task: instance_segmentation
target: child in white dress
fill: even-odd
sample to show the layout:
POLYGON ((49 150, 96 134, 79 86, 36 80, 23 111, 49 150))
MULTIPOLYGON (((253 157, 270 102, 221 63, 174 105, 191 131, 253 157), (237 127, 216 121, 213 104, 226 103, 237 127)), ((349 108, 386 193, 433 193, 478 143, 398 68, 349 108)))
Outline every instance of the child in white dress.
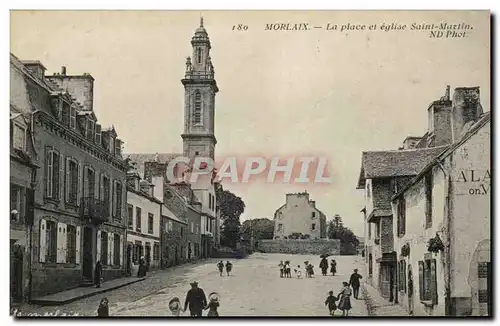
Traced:
POLYGON ((294 271, 296 275, 297 278, 300 279, 302 275, 302 272, 300 268, 300 265, 298 265, 296 270, 295 268, 294 271))

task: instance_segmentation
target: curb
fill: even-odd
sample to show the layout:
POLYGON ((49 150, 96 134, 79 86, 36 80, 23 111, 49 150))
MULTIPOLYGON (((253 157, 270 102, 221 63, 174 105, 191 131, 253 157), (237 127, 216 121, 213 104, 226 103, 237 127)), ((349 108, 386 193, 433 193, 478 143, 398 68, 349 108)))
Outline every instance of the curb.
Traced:
POLYGON ((78 296, 69 299, 61 300, 53 300, 33 299, 30 304, 37 304, 43 306, 54 306, 61 305, 73 302, 82 299, 86 298, 111 291, 126 286, 145 280, 145 278, 140 278, 129 282, 108 288, 100 288, 102 289, 97 291, 78 296))
POLYGON ((368 316, 377 316, 376 311, 375 304, 372 298, 369 294, 364 284, 363 284, 361 288, 361 292, 363 296, 367 310, 368 314, 368 316))

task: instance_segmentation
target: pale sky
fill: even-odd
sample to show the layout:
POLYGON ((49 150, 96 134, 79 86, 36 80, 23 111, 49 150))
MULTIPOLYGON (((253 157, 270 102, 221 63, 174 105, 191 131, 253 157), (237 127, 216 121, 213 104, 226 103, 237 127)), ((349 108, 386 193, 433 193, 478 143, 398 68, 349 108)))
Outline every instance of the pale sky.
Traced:
MULTIPOLYGON (((334 183, 327 185, 303 185, 266 184, 262 181, 239 185, 224 183, 225 187, 243 198, 247 208, 241 219, 273 217, 274 211, 284 203, 286 193, 307 190, 329 220, 337 213, 357 235, 363 235, 363 223, 359 212, 363 206, 362 192, 355 189, 363 150, 397 149, 407 135, 420 136, 426 132, 428 104, 444 95, 446 87, 480 86, 482 105, 487 112, 490 108, 490 20, 488 12, 411 12, 321 11, 311 12, 263 11, 205 11, 202 16, 212 44, 211 56, 220 90, 216 98, 215 132, 218 142, 215 153, 217 157, 263 155, 267 156, 311 154, 328 157, 334 183), (474 28, 463 38, 429 38, 429 31, 325 31, 326 24, 349 24, 395 23, 408 25, 426 23, 470 24, 474 28), (324 28, 305 31, 265 31, 265 23, 303 23, 324 28), (247 25, 247 31, 232 31, 232 26, 239 23, 247 25)), ((148 11, 88 11, 11 12, 11 52, 22 60, 41 60, 51 75, 65 65, 69 74, 90 73, 94 78, 94 110, 102 126, 114 125, 127 153, 182 153, 184 90, 180 80, 184 77, 186 56, 191 56, 191 38, 199 24, 200 12, 148 11)))

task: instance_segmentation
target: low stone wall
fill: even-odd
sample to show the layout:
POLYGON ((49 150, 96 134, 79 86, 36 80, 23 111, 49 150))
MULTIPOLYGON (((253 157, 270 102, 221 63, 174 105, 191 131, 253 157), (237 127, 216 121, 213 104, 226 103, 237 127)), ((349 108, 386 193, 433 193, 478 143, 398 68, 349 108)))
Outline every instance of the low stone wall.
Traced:
POLYGON ((287 239, 282 240, 260 240, 257 244, 257 248, 260 252, 267 253, 276 253, 299 254, 318 254, 318 255, 327 253, 333 255, 340 255, 340 240, 336 239, 319 239, 315 240, 287 239))

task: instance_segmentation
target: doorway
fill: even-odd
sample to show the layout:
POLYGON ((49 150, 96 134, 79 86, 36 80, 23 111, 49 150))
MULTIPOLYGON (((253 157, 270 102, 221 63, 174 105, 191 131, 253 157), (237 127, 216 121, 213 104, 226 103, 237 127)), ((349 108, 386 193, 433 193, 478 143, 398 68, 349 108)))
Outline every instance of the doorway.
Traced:
POLYGON ((175 260, 175 265, 178 265, 178 259, 179 261, 178 256, 178 246, 176 246, 175 249, 175 257, 174 262, 175 260))
POLYGON ((149 243, 146 243, 146 250, 145 254, 146 266, 146 270, 149 271, 150 271, 151 255, 151 247, 149 243))
POLYGON ((85 227, 83 234, 83 259, 82 263, 83 275, 84 278, 92 280, 93 278, 93 229, 89 227, 85 227))
POLYGON ((131 265, 132 259, 132 246, 131 244, 127 244, 126 255, 126 273, 127 275, 131 275, 132 271, 131 265))
POLYGON ((18 245, 13 245, 15 246, 11 246, 11 266, 10 289, 10 294, 12 302, 19 303, 17 302, 22 302, 23 273, 23 260, 24 256, 22 247, 18 245))

